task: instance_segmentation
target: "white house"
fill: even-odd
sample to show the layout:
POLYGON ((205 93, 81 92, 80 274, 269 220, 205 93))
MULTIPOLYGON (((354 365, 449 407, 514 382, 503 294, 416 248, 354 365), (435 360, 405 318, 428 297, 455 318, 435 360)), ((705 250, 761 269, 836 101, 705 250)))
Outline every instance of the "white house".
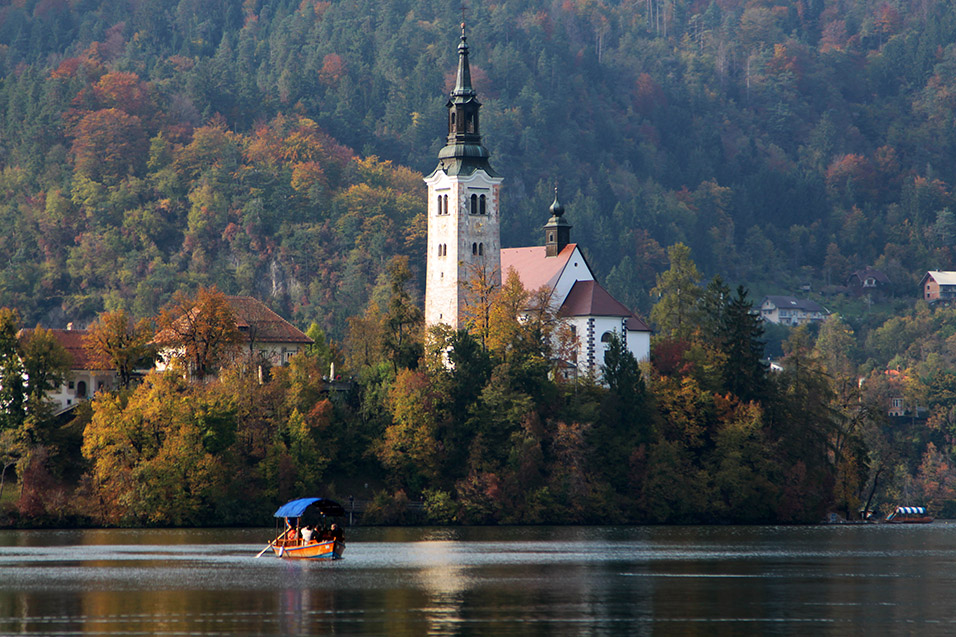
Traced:
POLYGON ((768 322, 785 325, 797 326, 813 322, 822 323, 830 314, 829 310, 812 301, 789 296, 766 296, 761 303, 760 314, 762 319, 768 322))

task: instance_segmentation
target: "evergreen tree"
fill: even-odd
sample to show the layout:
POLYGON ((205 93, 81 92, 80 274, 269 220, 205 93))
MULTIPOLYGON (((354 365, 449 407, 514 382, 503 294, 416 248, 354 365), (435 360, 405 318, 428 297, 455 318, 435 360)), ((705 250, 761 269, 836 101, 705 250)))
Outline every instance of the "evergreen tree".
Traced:
POLYGON ((720 345, 725 357, 722 372, 722 380, 725 389, 745 401, 760 400, 766 397, 767 386, 766 382, 767 364, 762 360, 764 356, 763 329, 762 321, 758 313, 754 311, 752 302, 747 298, 749 292, 742 286, 738 286, 735 297, 729 300, 722 315, 720 334, 720 345))

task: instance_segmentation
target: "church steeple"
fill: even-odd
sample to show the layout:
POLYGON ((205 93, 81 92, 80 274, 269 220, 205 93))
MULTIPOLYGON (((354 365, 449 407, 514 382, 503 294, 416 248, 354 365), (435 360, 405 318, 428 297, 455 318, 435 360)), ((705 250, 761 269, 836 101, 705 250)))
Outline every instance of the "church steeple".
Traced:
POLYGON ((445 146, 440 150, 438 167, 424 180, 428 188, 427 246, 425 305, 425 322, 427 326, 442 324, 458 329, 467 326, 470 284, 479 276, 493 284, 500 284, 500 192, 502 180, 490 167, 488 161, 489 153, 482 144, 479 129, 479 110, 481 105, 472 84, 465 27, 462 23, 458 54, 458 65, 455 85, 446 103, 448 111, 448 131, 445 146))
POLYGON ((559 202, 557 192, 557 187, 555 187, 555 196, 554 201, 549 209, 551 216, 548 222, 544 227, 545 231, 545 235, 546 257, 552 257, 557 256, 570 242, 570 231, 572 227, 563 217, 565 210, 563 205, 559 202))
POLYGON ((469 174, 479 167, 492 176, 496 176, 488 164, 489 153, 481 143, 479 120, 479 111, 481 104, 477 98, 477 94, 471 84, 469 53, 464 23, 462 23, 460 41, 458 47, 458 66, 455 86, 446 105, 448 109, 448 134, 446 144, 439 153, 439 167, 449 174, 469 174))

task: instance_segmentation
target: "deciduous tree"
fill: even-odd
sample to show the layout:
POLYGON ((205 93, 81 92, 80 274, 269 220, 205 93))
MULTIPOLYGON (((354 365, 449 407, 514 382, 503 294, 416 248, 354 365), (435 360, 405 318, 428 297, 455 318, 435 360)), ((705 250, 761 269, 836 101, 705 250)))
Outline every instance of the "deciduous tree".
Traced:
POLYGON ((128 387, 135 369, 151 367, 156 354, 156 349, 153 343, 153 328, 149 321, 144 319, 134 325, 131 318, 124 309, 113 312, 103 312, 89 328, 85 341, 85 346, 92 359, 105 368, 115 369, 119 375, 121 387, 128 387))
POLYGON ((193 375, 202 380, 217 367, 228 363, 235 354, 242 338, 237 326, 235 315, 224 295, 213 288, 200 288, 195 297, 190 297, 180 292, 176 294, 170 305, 163 309, 158 320, 159 332, 154 339, 158 345, 168 348, 172 357, 181 359, 193 375))

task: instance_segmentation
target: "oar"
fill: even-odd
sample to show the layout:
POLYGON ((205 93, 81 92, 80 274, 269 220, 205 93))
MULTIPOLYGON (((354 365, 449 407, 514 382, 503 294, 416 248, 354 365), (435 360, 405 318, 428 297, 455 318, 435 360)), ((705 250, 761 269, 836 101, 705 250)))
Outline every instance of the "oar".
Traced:
POLYGON ((272 547, 274 540, 269 542, 267 546, 258 554, 254 557, 256 558, 260 557, 267 551, 272 547))

